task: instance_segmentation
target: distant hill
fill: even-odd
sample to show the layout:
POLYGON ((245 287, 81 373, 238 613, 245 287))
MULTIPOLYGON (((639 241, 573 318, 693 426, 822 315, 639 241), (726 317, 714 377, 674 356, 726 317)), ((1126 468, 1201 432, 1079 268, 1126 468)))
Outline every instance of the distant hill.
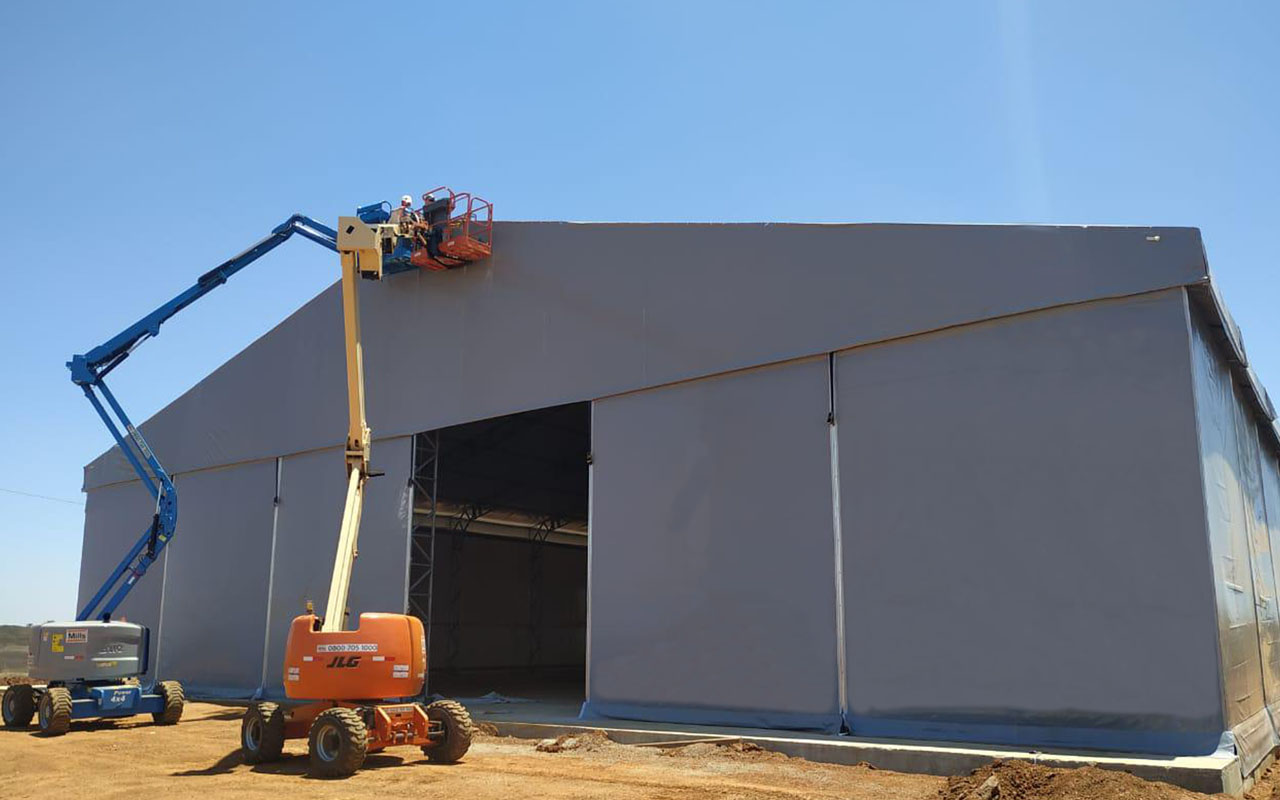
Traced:
POLYGON ((0 675, 7 674, 25 675, 27 668, 28 625, 0 625, 0 675))

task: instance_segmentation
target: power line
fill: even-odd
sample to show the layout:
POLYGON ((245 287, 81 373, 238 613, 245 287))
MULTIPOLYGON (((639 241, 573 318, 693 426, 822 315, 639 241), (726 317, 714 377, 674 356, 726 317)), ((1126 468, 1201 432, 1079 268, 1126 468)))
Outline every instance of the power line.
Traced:
POLYGON ((10 489, 0 487, 0 492, 56 502, 80 506, 84 506, 84 502, 73 500, 49 496, 10 489))

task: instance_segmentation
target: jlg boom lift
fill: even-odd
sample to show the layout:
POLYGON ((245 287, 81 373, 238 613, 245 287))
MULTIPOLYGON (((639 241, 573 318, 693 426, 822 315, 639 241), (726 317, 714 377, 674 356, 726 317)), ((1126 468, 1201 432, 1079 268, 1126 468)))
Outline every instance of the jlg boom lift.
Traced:
POLYGON ((294 620, 286 650, 287 697, 316 701, 292 710, 263 702, 250 708, 241 729, 247 761, 265 761, 279 756, 284 739, 308 735, 314 771, 327 775, 351 774, 367 754, 393 744, 418 744, 435 760, 456 760, 469 748, 471 725, 467 712, 457 703, 442 700, 424 707, 412 699, 421 693, 425 674, 425 641, 420 620, 400 614, 363 614, 357 631, 343 631, 347 592, 355 557, 364 482, 369 478, 370 433, 365 422, 356 278, 374 279, 414 269, 445 270, 487 257, 492 251, 492 206, 487 201, 442 187, 423 196, 423 207, 415 210, 408 195, 394 213, 385 202, 359 208, 356 216, 339 218, 340 232, 296 214, 253 246, 201 276, 195 284, 98 347, 72 358, 67 366, 157 505, 149 525, 73 621, 33 626, 29 646, 29 675, 46 682, 8 687, 0 701, 4 725, 24 728, 38 712, 39 729, 50 736, 65 733, 72 719, 150 714, 159 725, 177 723, 185 703, 181 686, 172 680, 141 687, 128 679, 146 675, 151 639, 147 627, 111 618, 114 612, 175 535, 178 521, 177 491, 165 469, 105 384, 104 378, 144 341, 158 335, 161 324, 297 233, 341 254, 350 423, 345 451, 349 482, 325 618, 307 614, 294 620))
POLYGON ((406 614, 362 613, 356 630, 344 630, 347 596, 355 558, 365 482, 370 476, 370 435, 365 416, 362 353, 357 289, 360 278, 378 280, 383 274, 409 268, 446 269, 486 257, 491 253, 491 204, 466 196, 466 210, 458 211, 460 194, 436 199, 429 192, 420 211, 410 208, 407 196, 394 214, 381 205, 360 208, 356 217, 340 217, 336 244, 341 256, 349 422, 345 452, 348 486, 324 617, 309 612, 292 620, 284 663, 286 697, 310 702, 288 708, 264 701, 251 705, 242 720, 241 743, 245 762, 256 763, 279 758, 285 739, 308 738, 312 773, 322 776, 346 776, 360 768, 367 754, 392 745, 418 745, 431 761, 458 761, 471 745, 472 722, 463 705, 445 699, 424 705, 414 700, 423 690, 426 665, 426 641, 421 620, 406 614))

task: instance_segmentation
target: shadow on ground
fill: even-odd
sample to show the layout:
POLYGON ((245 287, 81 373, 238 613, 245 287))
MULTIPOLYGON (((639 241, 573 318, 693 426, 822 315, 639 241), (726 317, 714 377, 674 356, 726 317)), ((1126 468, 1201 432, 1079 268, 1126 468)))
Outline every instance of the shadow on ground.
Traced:
MULTIPOLYGON (((123 723, 128 723, 131 718, 100 718, 73 722, 68 732, 63 736, 73 736, 79 733, 90 733, 105 730, 114 730, 132 726, 123 723)), ((17 728, 0 727, 0 731, 8 733, 25 734, 45 738, 51 738, 42 733, 34 723, 29 726, 17 728)), ((151 724, 149 719, 146 724, 151 724)))
POLYGON ((242 719, 245 713, 242 709, 236 708, 230 708, 225 710, 203 716, 198 719, 184 720, 178 724, 189 724, 210 721, 218 721, 237 720, 242 719))
MULTIPOLYGON (((117 717, 91 718, 73 721, 65 736, 74 736, 81 733, 89 733, 106 730, 117 730, 152 726, 156 724, 145 714, 128 717, 117 717)), ((204 722, 237 720, 243 718, 243 712, 237 709, 229 709, 195 719, 183 720, 177 724, 184 725, 194 725, 204 722)), ((44 737, 34 723, 29 726, 14 728, 0 726, 0 731, 7 733, 27 734, 44 737)))
MULTIPOLYGON (((298 776, 324 780, 308 774, 310 760, 308 756, 299 754, 286 754, 276 761, 253 765, 251 771, 259 773, 298 776)), ((245 765, 241 751, 237 748, 223 756, 215 763, 205 768, 181 771, 172 773, 175 777, 192 777, 228 774, 245 765)), ((388 769, 416 765, 418 760, 409 761, 397 755, 382 753, 368 755, 360 770, 388 769)))

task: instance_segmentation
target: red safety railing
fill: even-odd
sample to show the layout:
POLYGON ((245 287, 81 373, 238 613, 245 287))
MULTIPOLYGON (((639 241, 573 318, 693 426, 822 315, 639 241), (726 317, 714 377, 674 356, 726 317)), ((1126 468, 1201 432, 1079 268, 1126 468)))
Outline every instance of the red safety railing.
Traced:
POLYGON ((492 252, 493 204, 468 192, 456 193, 442 185, 423 195, 424 206, 429 195, 437 201, 446 193, 448 197, 448 216, 443 228, 438 245, 440 258, 432 258, 425 253, 415 253, 414 262, 429 269, 445 269, 489 257, 492 252))

